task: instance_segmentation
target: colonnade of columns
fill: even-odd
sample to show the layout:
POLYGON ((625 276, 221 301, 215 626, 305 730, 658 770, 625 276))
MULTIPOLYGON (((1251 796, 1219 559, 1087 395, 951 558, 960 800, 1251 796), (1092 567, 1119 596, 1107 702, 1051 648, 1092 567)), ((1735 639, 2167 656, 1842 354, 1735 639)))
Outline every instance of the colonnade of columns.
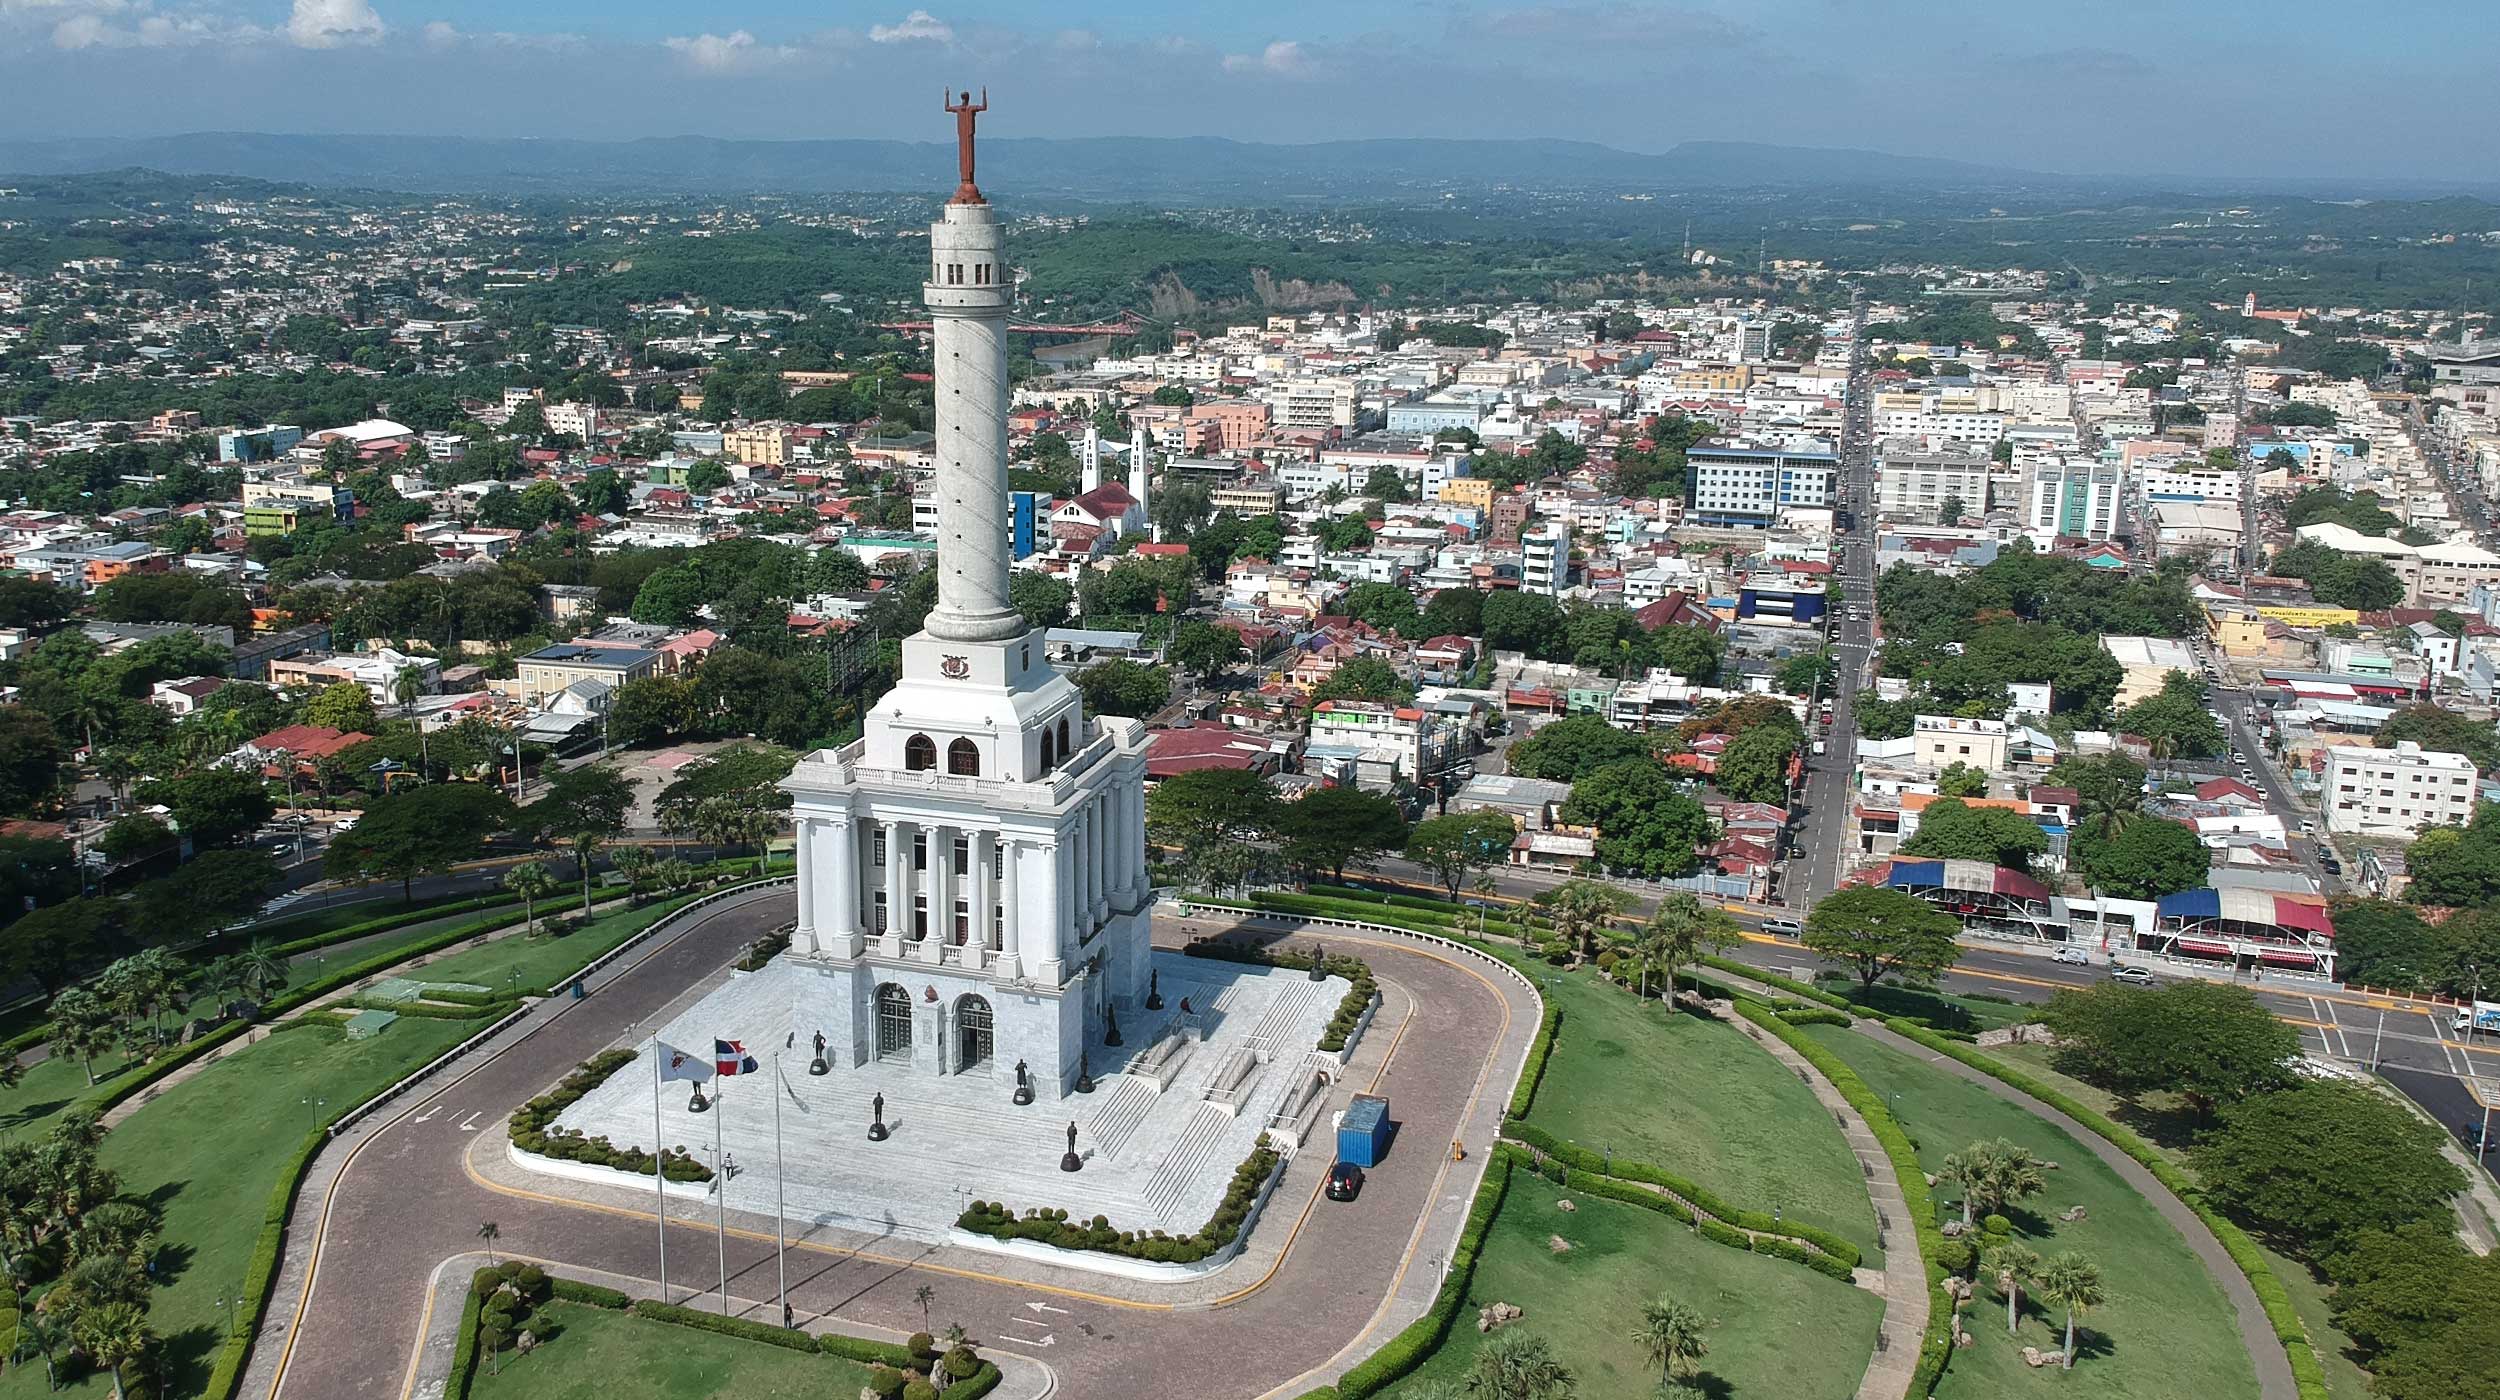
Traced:
POLYGON ((795 827, 800 870, 797 944, 804 950, 842 957, 861 957, 873 937, 880 955, 992 968, 1002 978, 1033 977, 1055 984, 1083 938, 1118 910, 1130 909, 1147 896, 1142 787, 1119 783, 1095 793, 1060 824, 1054 839, 948 823, 799 816, 795 827), (957 924, 957 904, 964 905, 963 926, 957 924))

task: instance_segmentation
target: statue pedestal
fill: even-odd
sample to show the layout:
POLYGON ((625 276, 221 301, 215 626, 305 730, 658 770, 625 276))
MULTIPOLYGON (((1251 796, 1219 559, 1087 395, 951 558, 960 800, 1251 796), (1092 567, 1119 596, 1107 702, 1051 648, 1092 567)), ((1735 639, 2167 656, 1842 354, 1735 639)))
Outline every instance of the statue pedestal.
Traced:
POLYGON ((1060 1169, 1064 1172, 1072 1173, 1082 1171, 1082 1158, 1072 1150, 1063 1154, 1060 1163, 1060 1169))

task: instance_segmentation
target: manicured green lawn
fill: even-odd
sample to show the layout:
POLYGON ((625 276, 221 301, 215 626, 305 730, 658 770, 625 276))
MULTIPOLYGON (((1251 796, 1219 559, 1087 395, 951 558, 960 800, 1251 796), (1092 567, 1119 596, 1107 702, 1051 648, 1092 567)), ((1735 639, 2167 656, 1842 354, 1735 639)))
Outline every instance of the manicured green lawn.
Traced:
POLYGON ((1654 997, 1645 1002, 1588 974, 1559 974, 1544 968, 1546 995, 1563 1009, 1563 1024, 1528 1121, 1592 1150, 1645 1161, 1690 1178, 1740 1208, 1781 1211, 1789 1218, 1828 1229, 1861 1246, 1869 1266, 1882 1262, 1863 1175, 1838 1126, 1808 1088, 1741 1030, 1689 1012, 1669 1010, 1654 997))
POLYGON ((1543 1336, 1574 1374, 1581 1397, 1646 1397, 1659 1378, 1631 1338, 1643 1303, 1664 1293, 1710 1318, 1703 1378, 1708 1394, 1773 1400, 1843 1400, 1855 1392, 1873 1348, 1882 1305, 1877 1296, 1799 1266, 1713 1244, 1661 1215, 1632 1205, 1577 1195, 1524 1172, 1518 1172, 1490 1233, 1471 1286, 1469 1303, 1444 1343, 1415 1373, 1384 1393, 1405 1400, 1435 1382, 1460 1384, 1483 1338, 1475 1328, 1476 1309, 1498 1300, 1525 1308, 1525 1318, 1511 1325, 1543 1336), (1578 1208, 1569 1213, 1555 1207, 1566 1198, 1578 1208), (1555 1236, 1571 1243, 1566 1251, 1553 1248, 1555 1236))
POLYGON ((2317 1280, 2306 1266, 2258 1243, 2259 1247, 2288 1291, 2295 1309, 2310 1334, 2322 1363, 2328 1389, 2335 1400, 2372 1400, 2369 1374, 2346 1354, 2351 1339, 2333 1323, 2327 1300, 2328 1287, 2317 1280))
POLYGON ((406 974, 427 982, 475 984, 499 991, 516 985, 523 990, 554 985, 672 911, 678 904, 669 902, 603 915, 587 928, 558 938, 542 934, 506 936, 426 964, 406 974))
POLYGON ((2109 1091, 2055 1069, 2055 1050, 2038 1042, 1991 1047, 1988 1053, 2130 1129, 2170 1160, 2185 1168, 2188 1146, 2197 1127, 2178 1096, 2165 1092, 2144 1095, 2134 1102, 2124 1101, 2109 1091))
MULTIPOLYGON (((2003 1299, 1985 1285, 1967 1323, 1978 1345, 1955 1353, 1937 1393, 1944 1400, 2000 1400, 2076 1384, 2100 1400, 2254 1400, 2258 1386, 2227 1298, 2175 1230, 2139 1195, 2074 1139, 2027 1112, 1922 1060, 1897 1053, 1845 1028, 1816 1025, 1805 1030, 1844 1059, 1883 1097, 1916 1142, 1922 1165, 1932 1174, 1947 1155, 1976 1140, 2011 1139, 2060 1167, 2047 1174, 2049 1188, 2013 1218, 2018 1234, 2046 1259, 2077 1251, 2101 1267, 2108 1303, 2080 1319, 2081 1354, 2073 1377, 2027 1368, 2019 1353, 2022 1344, 2049 1350, 2061 1341, 2062 1319, 2028 1300, 2018 1338, 2005 1332, 2003 1299), (2086 1219, 2064 1224, 2056 1216, 2075 1204, 2087 1209, 2086 1219)), ((1958 1189, 1943 1183, 1937 1193, 1940 1211, 1959 1200, 1958 1189)))
POLYGON ((2035 1009, 1998 1001, 1884 984, 1864 992, 1853 978, 1831 978, 1817 982, 1821 989, 1857 1002, 1877 1014, 1928 1019, 1941 1028, 1975 1031, 2013 1024, 2034 1014, 2035 1009))
MULTIPOLYGON (((93 1092, 78 1058, 56 1055, 28 1068, 19 1085, 0 1090, 0 1134, 13 1138, 32 1138, 42 1135, 56 1117, 93 1092)), ((99 1086, 109 1085, 123 1073, 123 1057, 118 1051, 106 1051, 94 1057, 99 1086)))
POLYGON ((481 1361, 470 1390, 472 1400, 761 1400, 846 1400, 860 1393, 870 1369, 843 1359, 730 1337, 585 1306, 551 1301, 535 1316, 555 1322, 557 1333, 525 1358, 506 1353, 496 1374, 481 1361))
MULTIPOLYGON (((479 1022, 403 1018, 374 1039, 352 1042, 330 1028, 289 1029, 222 1059, 145 1105, 105 1138, 102 1163, 120 1174, 125 1192, 154 1201, 163 1212, 164 1282, 154 1293, 148 1322, 166 1342, 170 1396, 197 1395, 206 1378, 223 1320, 218 1301, 237 1297, 272 1193, 309 1133, 475 1032, 479 1022)), ((0 1398, 35 1397, 46 1393, 40 1365, 0 1371, 0 1398)), ((110 1392, 103 1377, 91 1377, 67 1389, 92 1396, 110 1392)))

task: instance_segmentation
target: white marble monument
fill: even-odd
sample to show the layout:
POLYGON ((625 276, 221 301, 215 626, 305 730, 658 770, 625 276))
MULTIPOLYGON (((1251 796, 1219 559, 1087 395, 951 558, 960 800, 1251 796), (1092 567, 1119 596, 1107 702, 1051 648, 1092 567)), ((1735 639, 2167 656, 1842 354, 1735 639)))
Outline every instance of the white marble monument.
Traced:
POLYGON ((1136 720, 1087 717, 1077 688, 1046 662, 1041 636, 1011 605, 1006 469, 1007 321, 1014 290, 996 214, 971 181, 969 133, 964 134, 964 182, 930 231, 931 263, 923 295, 934 325, 940 591, 924 630, 904 642, 901 681, 868 715, 860 742, 808 755, 783 784, 793 797, 799 888, 793 963, 816 977, 822 994, 807 998, 834 1067, 898 1061, 928 1075, 984 1074, 1011 1081, 1010 1066, 1025 1062, 1037 1096, 1056 1099, 1076 1085, 1082 1053, 1147 992, 1149 879, 1143 826, 1144 732, 1136 720))

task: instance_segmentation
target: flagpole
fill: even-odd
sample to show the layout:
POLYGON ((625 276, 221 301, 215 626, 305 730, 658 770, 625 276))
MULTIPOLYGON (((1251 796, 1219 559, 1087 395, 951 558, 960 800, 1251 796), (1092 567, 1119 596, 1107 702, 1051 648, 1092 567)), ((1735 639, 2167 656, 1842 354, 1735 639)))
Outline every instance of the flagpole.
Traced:
MULTIPOLYGON (((791 1315, 787 1297, 787 1281, 784 1227, 783 1145, 780 1107, 781 1095, 776 1093, 773 1097, 774 1109, 776 1212, 776 1258, 780 1299, 785 1326, 791 1315)), ((780 1053, 775 1051, 774 1064, 777 1087, 788 1093, 786 1081, 782 1078, 780 1053)))
POLYGON ((716 1133, 716 1203, 718 1208, 716 1230, 716 1250, 720 1274, 721 1310, 724 1318, 730 1315, 725 1249, 726 1190, 730 1176, 729 1165, 723 1145, 722 1121, 725 1110, 725 1076, 717 1076, 712 1108, 716 1133))
POLYGON ((663 1304, 670 1302, 666 1258, 666 1232, 667 1220, 664 1170, 665 1156, 661 1111, 661 1076, 664 1047, 654 1038, 654 1104, 655 1210, 658 1232, 660 1299, 663 1304))

